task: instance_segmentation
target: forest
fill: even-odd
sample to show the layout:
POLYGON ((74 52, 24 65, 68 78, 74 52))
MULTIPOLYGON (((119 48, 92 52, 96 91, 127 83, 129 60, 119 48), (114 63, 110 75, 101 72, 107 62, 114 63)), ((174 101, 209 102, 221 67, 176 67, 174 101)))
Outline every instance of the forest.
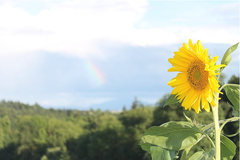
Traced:
MULTIPOLYGON (((179 103, 163 107, 163 105, 169 95, 165 94, 155 105, 143 105, 136 97, 132 104, 131 109, 127 110, 123 106, 123 111, 118 113, 108 111, 94 110, 92 109, 88 111, 70 110, 45 109, 38 104, 30 105, 18 102, 6 101, 2 100, 0 103, 0 159, 3 160, 151 160, 150 154, 142 150, 139 144, 144 131, 151 126, 158 126, 169 121, 187 121, 183 113, 198 123, 207 124, 212 121, 212 112, 208 113, 204 111, 197 115, 194 111, 185 111, 179 103)), ((221 97, 219 110, 220 112, 220 119, 225 119, 232 116, 232 110, 227 103, 230 103, 224 93, 221 97)), ((238 132, 239 122, 233 122, 228 124, 224 128, 224 133, 229 135, 238 132)), ((203 148, 207 151, 210 149, 210 143, 207 139, 203 139, 196 147, 192 148, 190 155, 203 148)), ((239 160, 239 136, 229 137, 237 146, 237 150, 235 160, 239 160)), ((232 76, 227 83, 239 84, 239 77, 232 76)))

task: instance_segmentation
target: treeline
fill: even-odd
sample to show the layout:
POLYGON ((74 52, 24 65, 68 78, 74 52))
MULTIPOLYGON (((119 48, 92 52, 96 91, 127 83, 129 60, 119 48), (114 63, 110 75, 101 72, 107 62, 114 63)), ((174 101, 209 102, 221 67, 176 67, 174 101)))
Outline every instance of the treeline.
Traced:
MULTIPOLYGON (((5 160, 120 160, 124 159, 131 160, 150 160, 151 158, 149 154, 141 149, 139 143, 142 135, 146 129, 153 125, 157 126, 169 121, 176 121, 185 120, 183 112, 198 123, 207 124, 213 121, 212 113, 202 112, 198 115, 193 111, 186 111, 178 104, 162 107, 168 95, 166 95, 157 102, 155 106, 145 106, 136 99, 133 103, 130 110, 123 109, 121 113, 112 113, 108 111, 94 110, 86 111, 45 109, 37 104, 33 105, 29 105, 18 102, 12 102, 0 101, 0 159, 5 160)), ((220 103, 220 119, 231 117, 231 109, 228 105, 229 101, 225 95, 222 95, 220 103)), ((232 134, 237 132, 239 123, 237 122, 227 124, 224 128, 225 134, 232 134)), ((203 139, 198 146, 192 149, 190 154, 203 148, 207 150, 211 147, 207 139, 203 139)), ((238 147, 235 160, 239 159, 238 153, 239 147, 239 136, 230 137, 238 147)), ((239 83, 239 77, 232 76, 228 83, 239 83)))

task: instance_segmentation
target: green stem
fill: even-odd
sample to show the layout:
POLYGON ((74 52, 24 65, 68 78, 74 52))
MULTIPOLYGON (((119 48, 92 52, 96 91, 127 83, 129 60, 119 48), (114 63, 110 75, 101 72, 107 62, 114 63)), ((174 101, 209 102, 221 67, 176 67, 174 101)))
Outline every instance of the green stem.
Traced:
MULTIPOLYGON (((218 106, 218 100, 219 99, 215 98, 215 102, 217 105, 213 107, 212 108, 213 116, 214 120, 215 136, 215 158, 216 160, 220 160, 220 152, 221 154, 220 149, 220 132, 219 121, 218 106)), ((215 93, 217 94, 216 97, 220 96, 219 95, 219 93, 215 93)))
POLYGON ((209 140, 214 148, 215 148, 215 145, 211 138, 206 134, 205 135, 209 140))
POLYGON ((239 84, 225 84, 221 86, 219 90, 220 91, 226 86, 239 86, 239 84))
POLYGON ((237 121, 240 119, 240 117, 233 117, 228 119, 221 125, 220 129, 220 133, 226 123, 230 122, 237 121))
MULTIPOLYGON (((221 120, 219 121, 219 125, 220 124, 224 123, 224 125, 229 122, 234 122, 239 120, 240 118, 240 117, 232 117, 232 118, 221 120)), ((205 131, 210 128, 214 126, 214 122, 210 124, 209 124, 202 128, 202 131, 205 131)))

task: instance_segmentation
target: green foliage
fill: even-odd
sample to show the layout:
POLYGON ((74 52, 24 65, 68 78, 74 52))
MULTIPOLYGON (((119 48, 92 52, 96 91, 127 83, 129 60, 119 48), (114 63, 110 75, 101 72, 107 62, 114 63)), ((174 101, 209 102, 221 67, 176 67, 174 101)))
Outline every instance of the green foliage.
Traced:
POLYGON ((191 160, 196 160, 197 158, 197 160, 202 157, 204 156, 202 155, 206 152, 204 151, 199 151, 195 153, 188 159, 191 160))
MULTIPOLYGON (((229 103, 231 106, 232 104, 229 99, 228 99, 226 95, 225 90, 222 90, 223 94, 221 97, 220 103, 221 107, 220 109, 222 109, 221 112, 225 115, 219 119, 224 119, 231 118, 233 114, 232 115, 233 109, 229 107, 229 103)), ((228 135, 234 134, 238 132, 239 122, 239 121, 235 122, 234 122, 226 124, 224 128, 224 132, 227 136, 228 135)), ((240 158, 239 155, 239 136, 235 136, 228 139, 232 140, 235 143, 237 147, 236 152, 234 159, 234 160, 238 160, 240 158)), ((233 76, 229 79, 228 84, 239 84, 239 77, 233 76)))
POLYGON ((11 123, 8 116, 5 115, 5 116, 1 118, 0 116, 0 149, 3 148, 8 145, 11 141, 11 134, 12 136, 11 127, 11 123))
MULTIPOLYGON (((152 159, 156 158, 164 160, 165 159, 169 159, 171 155, 175 155, 179 151, 185 149, 180 159, 186 159, 188 153, 192 146, 199 142, 206 135, 209 139, 213 139, 211 131, 211 126, 204 126, 200 125, 196 126, 188 117, 189 122, 182 122, 184 121, 176 122, 169 122, 162 125, 158 127, 154 126, 148 129, 144 134, 141 140, 142 144, 141 145, 142 149, 151 153, 152 159)), ((221 135, 221 160, 232 160, 235 155, 236 151, 236 145, 230 140, 226 136, 221 135)), ((212 160, 216 150, 212 148, 207 152, 203 150, 198 152, 196 150, 194 153, 189 159, 212 160)), ((170 158, 174 159, 175 156, 170 158)))
POLYGON ((240 90, 239 89, 239 85, 236 85, 232 86, 229 85, 225 86, 225 91, 228 98, 231 102, 234 105, 230 107, 234 108, 233 109, 233 116, 238 117, 239 115, 239 99, 240 95, 239 94, 240 90))
POLYGON ((231 159, 235 156, 236 150, 236 145, 230 140, 226 137, 222 135, 221 136, 221 159, 224 160, 233 160, 231 159))
POLYGON ((176 151, 169 150, 162 148, 158 146, 151 146, 150 148, 150 152, 152 156, 152 160, 157 160, 161 159, 168 160, 172 160, 176 158, 176 151))
POLYGON ((239 84, 239 77, 237 77, 234 75, 229 79, 228 84, 239 84))
POLYGON ((228 48, 223 57, 221 63, 222 64, 226 65, 226 66, 231 62, 232 58, 231 53, 235 51, 237 49, 239 42, 237 43, 229 48, 228 48))
POLYGON ((200 160, 213 160, 214 154, 215 154, 215 150, 212 148, 208 153, 204 151, 201 151, 197 152, 190 157, 189 160, 197 160, 195 159, 200 160))
POLYGON ((143 144, 144 143, 156 145, 167 149, 176 151, 180 150, 185 149, 193 145, 200 140, 203 133, 202 132, 198 127, 193 124, 189 122, 168 122, 158 127, 154 126, 148 129, 144 134, 141 140, 143 144))
MULTIPOLYGON (((207 124, 211 123, 213 120, 212 113, 202 112, 198 116, 195 112, 189 111, 184 111, 184 108, 180 106, 182 105, 180 104, 175 102, 174 99, 174 95, 170 96, 166 95, 156 104, 160 107, 155 108, 154 113, 154 118, 153 125, 160 125, 167 122, 172 121, 178 121, 187 120, 183 119, 184 113, 189 117, 192 119, 190 121, 188 117, 187 119, 190 122, 193 122, 193 124, 197 124, 195 123, 198 122, 197 126, 202 127, 204 127, 206 123, 207 124), (163 107, 165 103, 167 107, 163 108, 163 107)), ((195 146, 191 147, 191 149, 188 155, 185 151, 181 153, 183 153, 183 159, 180 160, 183 160, 188 159, 192 154, 202 150, 203 149, 205 150, 204 153, 203 159, 209 159, 208 155, 209 153, 213 153, 211 150, 212 147, 210 141, 205 137, 195 146)), ((225 95, 226 94, 224 90, 223 89, 224 94, 221 98, 219 111, 220 113, 219 117, 222 119, 230 118, 231 117, 232 109, 226 104, 228 103, 232 104, 231 103, 225 95)), ((238 129, 239 123, 238 121, 236 122, 227 124, 224 128, 224 133, 229 133, 235 135, 238 129)), ((234 142, 237 146, 239 149, 239 136, 230 137, 230 139, 234 141, 231 143, 230 142, 224 147, 230 147, 231 149, 231 145, 234 142)), ((226 154, 230 154, 232 156, 231 159, 239 159, 238 150, 237 148, 236 150, 237 152, 230 151, 226 154)), ((239 83, 239 78, 234 76, 233 75, 229 81, 229 83, 239 83)), ((143 150, 145 150, 149 152, 150 147, 148 147, 154 145, 153 144, 149 142, 151 144, 146 144, 142 146, 141 146, 143 150)), ((206 133, 209 137, 209 138, 213 140, 212 133, 208 131, 206 133)), ((238 97, 239 93, 238 94, 237 92, 236 97, 238 97)), ((158 133, 153 133, 154 136, 158 133)), ((224 155, 221 156, 224 157, 224 155)), ((230 159, 229 156, 228 159, 230 159)), ((171 139, 173 138, 168 138, 171 139)), ((159 141, 158 144, 160 143, 159 141)), ((202 151, 201 154, 203 153, 202 151)), ((211 160, 211 155, 210 158, 211 160)))
POLYGON ((165 106, 173 104, 178 103, 178 100, 176 99, 176 95, 171 94, 166 101, 163 107, 165 107, 165 106))
POLYGON ((4 148, 4 135, 3 130, 4 129, 0 128, 0 149, 4 148))
POLYGON ((141 130, 142 134, 144 132, 146 128, 150 127, 153 120, 153 108, 149 106, 150 107, 146 107, 136 108, 128 111, 122 112, 122 113, 119 118, 119 119, 124 126, 128 128, 129 127, 133 127, 138 129, 141 130))

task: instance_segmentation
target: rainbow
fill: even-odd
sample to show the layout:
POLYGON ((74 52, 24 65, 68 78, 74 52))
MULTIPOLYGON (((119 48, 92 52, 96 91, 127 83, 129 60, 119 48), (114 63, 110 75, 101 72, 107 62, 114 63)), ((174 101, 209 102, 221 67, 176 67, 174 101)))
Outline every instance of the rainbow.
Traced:
POLYGON ((93 84, 98 86, 103 85, 106 81, 105 77, 103 73, 97 66, 98 65, 96 65, 88 60, 85 60, 84 63, 84 65, 86 69, 90 76, 90 79, 93 84))

